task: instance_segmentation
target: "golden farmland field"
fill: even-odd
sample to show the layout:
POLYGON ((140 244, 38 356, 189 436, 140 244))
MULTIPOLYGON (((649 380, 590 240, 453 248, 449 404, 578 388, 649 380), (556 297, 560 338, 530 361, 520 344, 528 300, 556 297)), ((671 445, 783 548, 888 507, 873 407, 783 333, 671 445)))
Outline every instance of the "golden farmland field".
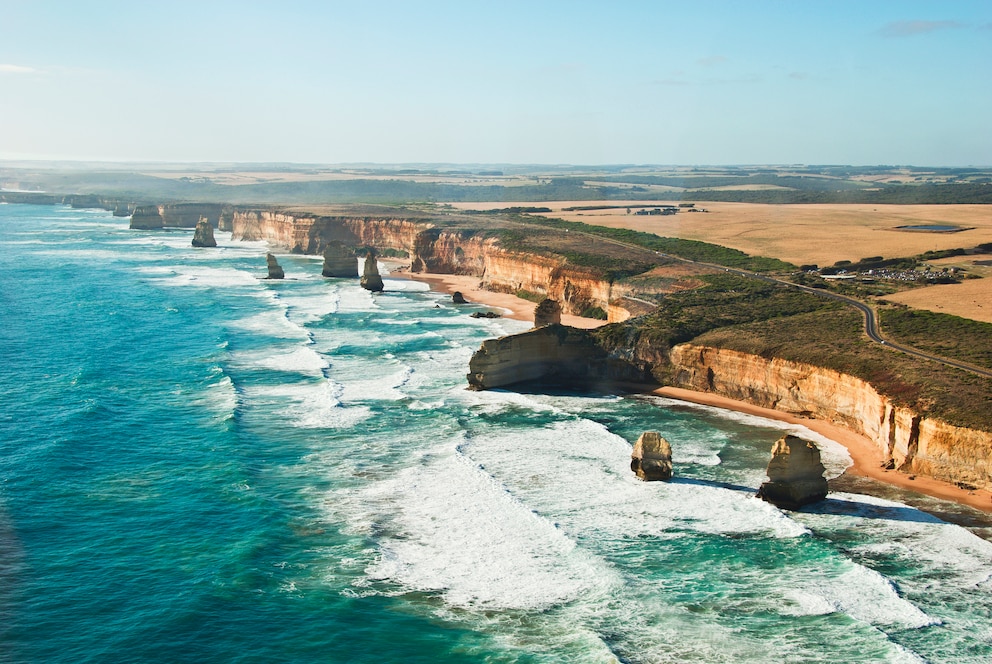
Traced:
MULTIPOLYGON (((980 205, 759 204, 718 202, 699 202, 695 206, 707 212, 681 212, 671 216, 642 216, 626 213, 625 208, 602 210, 563 210, 570 207, 601 205, 654 204, 654 201, 564 201, 545 203, 453 203, 457 209, 489 209, 516 206, 539 206, 551 208, 552 212, 544 215, 603 226, 625 228, 666 236, 698 240, 735 248, 750 254, 774 257, 796 264, 831 265, 840 260, 856 261, 869 256, 906 257, 932 250, 974 247, 979 244, 992 242, 992 206, 980 205), (897 225, 948 224, 969 229, 952 233, 909 232, 896 230, 897 225)), ((913 290, 886 298, 916 307, 992 322, 992 279, 967 280, 961 284, 913 290)), ((972 257, 959 257, 956 262, 978 276, 992 271, 972 265, 972 257)))

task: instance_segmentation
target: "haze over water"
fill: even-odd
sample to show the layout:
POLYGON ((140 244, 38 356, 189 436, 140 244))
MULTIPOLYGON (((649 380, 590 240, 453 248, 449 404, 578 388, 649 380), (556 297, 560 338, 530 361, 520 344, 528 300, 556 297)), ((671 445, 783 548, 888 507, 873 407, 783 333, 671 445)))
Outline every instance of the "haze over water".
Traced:
MULTIPOLYGON (((372 296, 352 280, 324 280, 315 257, 279 255, 287 280, 264 281, 266 244, 221 241, 218 249, 192 249, 190 231, 139 232, 103 211, 0 204, 0 301, 3 305, 0 434, 0 662, 224 661, 229 662, 762 662, 986 662, 992 655, 992 545, 968 531, 898 503, 852 494, 832 494, 827 504, 801 512, 784 512, 754 498, 772 444, 785 425, 669 401, 608 395, 477 393, 464 390, 468 359, 483 339, 525 329, 516 320, 471 320, 470 311, 414 282, 386 278, 387 293, 372 296), (673 442, 677 478, 671 483, 640 483, 629 470, 630 442, 650 428, 673 442)), ((849 463, 841 447, 802 431, 821 445, 831 476, 849 463)))

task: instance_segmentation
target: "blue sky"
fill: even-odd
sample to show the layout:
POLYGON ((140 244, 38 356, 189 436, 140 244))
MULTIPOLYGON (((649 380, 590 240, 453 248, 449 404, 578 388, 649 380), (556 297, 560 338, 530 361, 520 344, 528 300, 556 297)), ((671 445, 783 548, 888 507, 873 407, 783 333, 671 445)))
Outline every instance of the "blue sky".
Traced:
POLYGON ((857 0, 614 2, 429 2, 251 2, 63 2, 0 0, 0 158, 189 161, 544 163, 549 164, 827 164, 992 165, 992 1, 857 0))

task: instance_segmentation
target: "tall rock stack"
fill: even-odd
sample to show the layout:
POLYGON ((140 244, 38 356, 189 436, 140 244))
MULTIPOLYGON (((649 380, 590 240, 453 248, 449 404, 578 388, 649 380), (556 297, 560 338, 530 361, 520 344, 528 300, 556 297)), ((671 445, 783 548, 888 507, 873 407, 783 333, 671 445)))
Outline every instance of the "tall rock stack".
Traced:
POLYGON ((279 265, 275 256, 270 253, 266 253, 266 259, 268 271, 268 279, 283 279, 285 275, 283 268, 279 265))
POLYGON ((366 257, 363 272, 360 283, 363 288, 373 292, 380 292, 384 290, 384 285, 378 270, 375 252, 370 251, 366 257))
POLYGON ((146 205, 137 207, 132 214, 129 227, 132 229, 140 229, 144 230, 151 229, 160 229, 164 227, 164 220, 157 205, 146 205))
POLYGON ((355 278, 359 277, 356 257, 352 251, 339 241, 331 241, 326 246, 323 253, 324 260, 323 264, 322 275, 326 277, 345 278, 355 278))
POLYGON ((643 433, 638 439, 633 448, 631 456, 631 469, 641 479, 647 481, 666 481, 672 478, 672 451, 669 442, 657 432, 648 431, 643 433))
POLYGON ((772 446, 772 458, 767 468, 768 482, 763 483, 758 490, 757 496, 780 507, 787 509, 797 509, 804 505, 825 499, 828 492, 827 482, 823 475, 825 469, 821 462, 819 450, 814 444, 790 435, 785 435, 772 446))
POLYGON ((201 216, 195 227, 194 234, 192 241, 192 246, 197 247, 216 247, 217 243, 214 237, 212 226, 206 217, 201 216))
POLYGON ((535 308, 535 316, 534 327, 541 327, 554 324, 560 324, 562 308, 559 302, 550 298, 546 298, 535 308))

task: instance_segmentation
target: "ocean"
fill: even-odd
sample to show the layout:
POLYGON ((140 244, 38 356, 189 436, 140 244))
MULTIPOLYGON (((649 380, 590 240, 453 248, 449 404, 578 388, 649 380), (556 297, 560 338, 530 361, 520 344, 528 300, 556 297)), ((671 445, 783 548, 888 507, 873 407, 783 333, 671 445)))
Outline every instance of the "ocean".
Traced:
POLYGON ((419 282, 385 277, 386 293, 370 294, 352 280, 323 278, 318 257, 277 254, 287 279, 265 280, 265 243, 235 242, 219 232, 217 249, 193 249, 190 230, 134 231, 105 211, 0 204, 0 350, 0 662, 956 662, 985 662, 992 658, 992 544, 970 531, 895 500, 843 492, 800 512, 782 511, 755 498, 773 441, 786 430, 815 441, 833 477, 850 463, 843 448, 807 430, 759 418, 647 396, 465 390, 468 359, 484 339, 526 329, 518 320, 469 318, 481 306, 457 306, 419 282), (673 445, 676 477, 669 483, 641 483, 629 470, 631 443, 645 430, 659 430, 673 445))

